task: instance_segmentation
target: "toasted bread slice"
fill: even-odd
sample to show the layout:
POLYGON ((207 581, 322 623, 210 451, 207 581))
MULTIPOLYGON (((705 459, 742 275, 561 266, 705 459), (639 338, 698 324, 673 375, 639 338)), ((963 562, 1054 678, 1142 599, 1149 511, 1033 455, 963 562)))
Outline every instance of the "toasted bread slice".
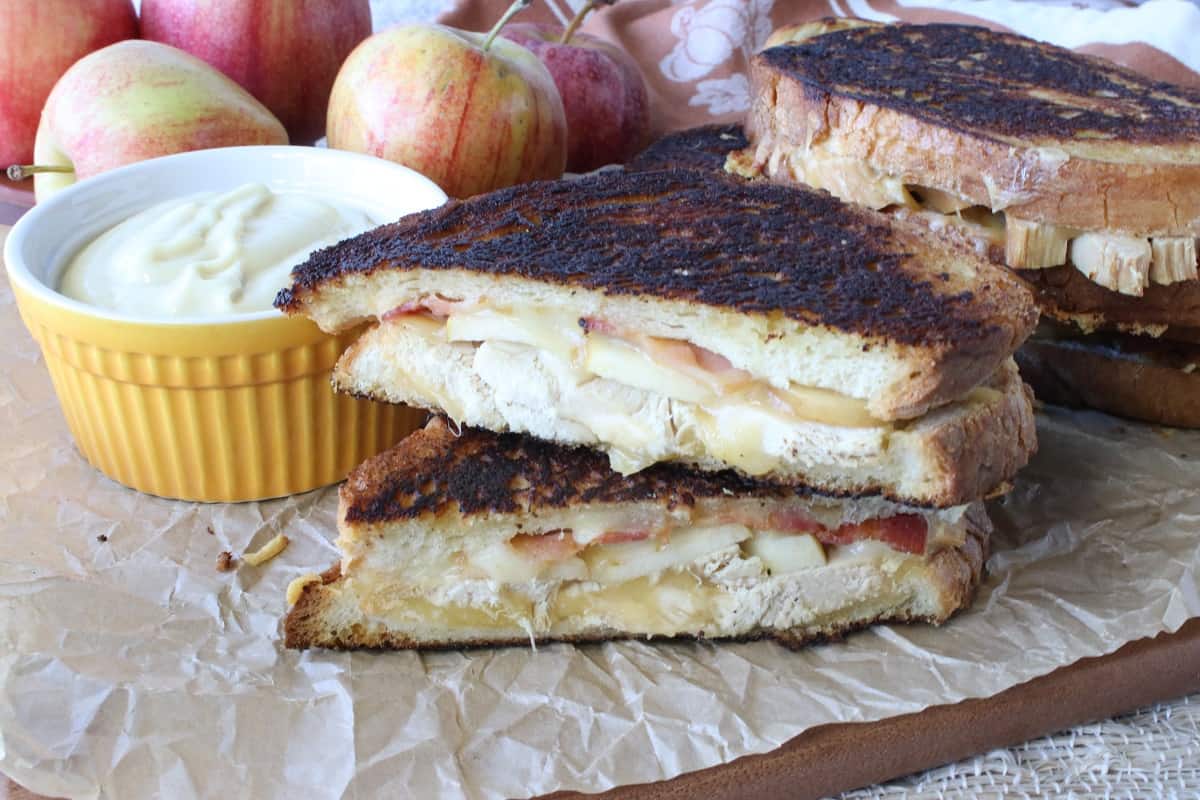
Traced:
POLYGON ((721 171, 730 152, 746 148, 749 143, 740 124, 701 126, 671 133, 654 142, 624 166, 628 170, 696 169, 714 172, 721 171))
MULTIPOLYGON (((752 104, 747 129, 759 163, 778 181, 806 168, 795 161, 820 152, 835 171, 846 173, 851 163, 858 165, 860 184, 870 177, 906 186, 925 187, 1021 219, 1088 231, 1117 231, 1135 236, 1197 236, 1200 229, 1200 91, 1155 81, 1106 61, 1014 35, 967 25, 865 25, 831 32, 804 30, 798 42, 771 47, 756 55, 751 64, 752 104)), ((863 203, 880 192, 835 182, 830 191, 863 203)))
MULTIPOLYGON (((599 377, 584 377, 552 353, 509 342, 450 342, 437 326, 400 319, 379 324, 349 348, 335 367, 334 387, 351 394, 441 411, 459 422, 500 432, 517 431, 564 444, 593 446, 608 452, 613 468, 628 474, 660 461, 680 461, 708 471, 734 467, 747 474, 809 484, 833 493, 878 494, 915 505, 951 506, 974 500, 1013 477, 1037 447, 1031 401, 1010 359, 981 388, 916 420, 900 423, 873 423, 869 420, 809 419, 777 414, 758 401, 712 406, 599 377)), ((831 412, 846 408, 847 401, 833 397, 831 412)))
POLYGON ((284 629, 288 647, 377 648, 432 648, 625 638, 772 638, 791 646, 887 620, 941 622, 968 604, 981 578, 990 526, 980 504, 942 511, 912 509, 878 500, 843 500, 727 474, 696 473, 673 465, 659 465, 628 479, 609 471, 602 456, 518 436, 452 429, 439 420, 357 469, 342 488, 338 540, 343 560, 322 577, 310 576, 298 582, 284 629))
POLYGON ((609 171, 580 180, 526 184, 417 214, 321 251, 293 272, 294 286, 281 292, 275 304, 286 313, 308 315, 328 332, 437 303, 447 315, 484 306, 527 320, 553 317, 572 329, 581 321, 699 347, 763 382, 833 391, 864 403, 870 414, 881 420, 911 419, 958 399, 992 375, 1033 328, 1037 317, 1031 294, 1015 278, 966 249, 929 240, 918 226, 897 224, 874 212, 848 206, 822 192, 800 191, 698 171, 609 171))
POLYGON ((1123 417, 1177 427, 1200 428, 1200 345, 1119 334, 1079 335, 1068 329, 1056 329, 1047 325, 1052 334, 1035 336, 1026 342, 1016 356, 1023 378, 1031 383, 1039 400, 1057 405, 1092 408, 1123 417))
MULTIPOLYGON (((1173 329, 1200 330, 1200 281, 1188 281, 1170 285, 1150 285, 1141 297, 1133 297, 1115 292, 1098 285, 1070 266, 1041 270, 1023 270, 1018 273, 1033 289, 1044 314, 1061 322, 1071 323, 1083 331, 1110 330, 1159 336, 1173 329)), ((1194 333, 1184 337, 1194 341, 1194 333)))

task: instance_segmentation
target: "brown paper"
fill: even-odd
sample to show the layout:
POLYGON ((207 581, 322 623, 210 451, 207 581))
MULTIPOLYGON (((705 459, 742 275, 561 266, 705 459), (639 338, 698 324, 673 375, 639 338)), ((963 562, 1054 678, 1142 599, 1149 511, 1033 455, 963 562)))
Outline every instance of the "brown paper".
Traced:
POLYGON ((521 797, 562 789, 596 791, 627 783, 652 781, 768 750, 817 724, 873 720, 997 692, 1088 656, 1106 654, 1135 639, 1177 629, 1200 610, 1200 435, 1129 424, 1096 414, 1048 410, 1040 416, 1041 452, 1011 495, 991 507, 998 529, 990 576, 974 608, 940 629, 923 626, 882 627, 794 654, 771 643, 553 646, 439 654, 291 652, 280 644, 285 587, 293 577, 334 563, 335 492, 329 489, 286 500, 236 505, 203 505, 152 498, 112 483, 84 462, 71 442, 36 347, 19 321, 6 280, 0 283, 0 770, 42 795, 71 797, 471 797, 521 797), (262 567, 221 574, 214 566, 222 549, 243 554, 282 530, 293 542, 282 555, 262 567))

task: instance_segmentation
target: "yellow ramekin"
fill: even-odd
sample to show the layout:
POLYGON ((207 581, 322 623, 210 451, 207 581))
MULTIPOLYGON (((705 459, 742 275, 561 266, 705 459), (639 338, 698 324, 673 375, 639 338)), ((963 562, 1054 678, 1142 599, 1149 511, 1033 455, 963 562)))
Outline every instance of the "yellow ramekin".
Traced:
POLYGON ((358 331, 329 337, 307 319, 287 318, 274 311, 212 319, 155 320, 130 318, 75 302, 52 290, 71 256, 98 234, 141 209, 170 198, 201 191, 225 191, 249 181, 322 195, 361 208, 382 221, 442 203, 446 197, 436 186, 411 170, 374 158, 316 148, 256 147, 198 151, 134 164, 82 182, 32 209, 13 229, 5 245, 5 261, 22 319, 40 346, 70 430, 85 458, 109 477, 138 490, 165 497, 205 501, 244 501, 302 492, 339 481, 359 462, 392 445, 422 422, 424 412, 334 394, 330 387, 331 368, 358 331))

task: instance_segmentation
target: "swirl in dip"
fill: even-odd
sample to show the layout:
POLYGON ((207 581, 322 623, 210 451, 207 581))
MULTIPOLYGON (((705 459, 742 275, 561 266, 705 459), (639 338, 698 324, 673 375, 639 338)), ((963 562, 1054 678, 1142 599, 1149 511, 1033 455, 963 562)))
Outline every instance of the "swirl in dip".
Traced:
POLYGON ((104 309, 133 316, 155 318, 211 316, 269 311, 277 291, 287 283, 290 270, 314 251, 374 227, 379 224, 364 212, 305 194, 273 191, 262 184, 246 184, 227 193, 204 192, 160 203, 116 225, 83 248, 66 269, 58 291, 71 298, 104 309))

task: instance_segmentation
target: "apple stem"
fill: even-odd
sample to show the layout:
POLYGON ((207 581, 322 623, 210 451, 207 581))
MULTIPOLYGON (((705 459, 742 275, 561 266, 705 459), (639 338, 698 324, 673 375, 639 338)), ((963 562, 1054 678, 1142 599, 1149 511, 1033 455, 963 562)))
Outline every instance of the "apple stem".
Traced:
POLYGON ((9 166, 6 171, 8 179, 14 181, 22 181, 27 179, 38 173, 74 173, 74 168, 67 166, 35 165, 23 165, 15 164, 9 166))
POLYGON ((482 51, 487 52, 494 40, 500 32, 503 27, 519 12, 531 4, 532 0, 516 0, 503 14, 490 31, 482 45, 482 51))
POLYGON ((588 0, 584 4, 570 21, 560 38, 559 43, 564 45, 568 44, 570 40, 581 24, 586 16, 599 5, 598 0, 588 0))

